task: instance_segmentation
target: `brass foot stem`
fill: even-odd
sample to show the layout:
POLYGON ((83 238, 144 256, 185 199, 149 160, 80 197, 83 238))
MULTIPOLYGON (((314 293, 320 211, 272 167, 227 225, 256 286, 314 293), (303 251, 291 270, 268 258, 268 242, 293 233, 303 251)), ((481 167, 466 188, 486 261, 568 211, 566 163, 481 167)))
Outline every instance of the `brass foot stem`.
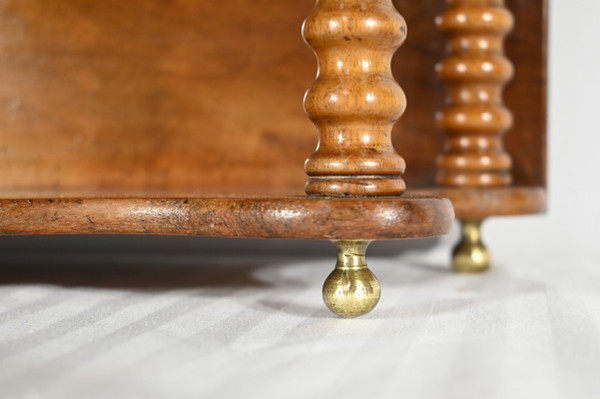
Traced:
POLYGON ((371 241, 356 240, 352 241, 333 241, 337 250, 337 263, 333 272, 328 276, 323 287, 323 298, 325 303, 330 310, 341 317, 355 317, 363 315, 371 311, 377 304, 380 298, 380 285, 374 274, 369 269, 365 257, 366 250, 371 241))
POLYGON ((452 262, 454 270, 459 272, 470 273, 480 272, 488 270, 490 266, 490 254, 488 250, 481 241, 481 220, 466 219, 461 221, 462 229, 462 240, 455 248, 453 252, 453 258, 452 262))

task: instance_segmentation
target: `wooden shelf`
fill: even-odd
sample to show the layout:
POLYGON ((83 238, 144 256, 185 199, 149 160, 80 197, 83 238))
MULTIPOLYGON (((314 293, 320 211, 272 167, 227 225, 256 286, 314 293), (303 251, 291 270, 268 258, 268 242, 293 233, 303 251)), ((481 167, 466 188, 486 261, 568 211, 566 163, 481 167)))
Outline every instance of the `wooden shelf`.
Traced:
POLYGON ((0 234, 10 235, 57 234, 156 234, 298 239, 374 239, 383 240, 427 237, 445 234, 450 231, 454 217, 450 200, 434 197, 409 195, 400 197, 368 198, 312 198, 304 196, 277 196, 187 197, 174 194, 173 196, 121 197, 95 197, 88 195, 65 197, 40 196, 0 199, 0 234))
POLYGON ((452 201, 457 219, 483 219, 494 216, 508 216, 523 215, 543 213, 546 209, 546 189, 542 187, 514 187, 492 188, 474 188, 462 187, 460 188, 443 188, 412 190, 413 193, 417 193, 423 195, 433 195, 448 198, 452 201))
POLYGON ((275 238, 354 239, 401 239, 409 236, 424 237, 446 233, 453 213, 460 219, 535 214, 546 211, 546 189, 541 187, 476 188, 434 188, 413 190, 401 197, 340 199, 326 198, 310 198, 303 195, 300 189, 248 188, 224 188, 175 190, 171 189, 126 190, 112 189, 85 190, 71 189, 33 189, 7 190, 0 192, 0 234, 178 234, 275 238), (454 206, 454 212, 448 202, 439 198, 448 198, 454 206))

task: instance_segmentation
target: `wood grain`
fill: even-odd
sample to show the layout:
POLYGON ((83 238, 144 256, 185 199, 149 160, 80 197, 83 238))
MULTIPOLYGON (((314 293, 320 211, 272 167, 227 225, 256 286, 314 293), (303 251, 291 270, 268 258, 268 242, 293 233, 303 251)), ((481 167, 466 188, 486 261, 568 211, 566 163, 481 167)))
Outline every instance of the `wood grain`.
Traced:
POLYGON ((0 199, 0 234, 151 234, 310 239, 399 239, 435 236, 448 233, 453 223, 454 216, 451 201, 433 197, 405 196, 399 198, 353 199, 290 197, 272 198, 52 198, 0 199))
POLYGON ((503 104, 503 90, 506 83, 513 77, 514 71, 512 64, 504 55, 504 38, 512 30, 514 23, 513 15, 504 7, 504 0, 448 0, 448 8, 435 20, 438 27, 447 37, 447 56, 436 65, 437 73, 447 86, 446 108, 436 115, 438 124, 447 136, 444 152, 437 158, 438 170, 436 179, 439 185, 462 187, 493 187, 510 185, 512 178, 510 174, 511 158, 504 149, 502 138, 512 124, 512 114, 503 104))
POLYGON ((235 186, 302 186, 306 176, 301 166, 316 144, 316 131, 302 111, 302 96, 314 76, 314 58, 300 36, 301 23, 313 6, 312 0, 291 3, 268 0, 229 0, 225 2, 176 0, 166 2, 162 0, 0 0, 0 82, 0 186, 9 188, 26 187, 99 188, 106 187, 137 188, 235 186))
MULTIPOLYGON (((444 57, 446 40, 441 32, 436 29, 435 18, 446 10, 446 0, 427 0, 411 1, 395 0, 395 4, 404 17, 409 27, 408 38, 405 43, 398 51, 393 61, 393 74, 402 86, 408 99, 407 110, 395 127, 393 133, 393 143, 398 152, 403 155, 408 165, 404 178, 409 188, 435 187, 436 167, 433 160, 443 151, 445 136, 436 126, 434 115, 445 107, 445 90, 443 82, 436 76, 435 65, 444 57)), ((506 38, 505 53, 514 65, 515 77, 507 84, 504 96, 504 103, 513 114, 513 126, 504 137, 505 148, 512 158, 511 172, 514 186, 544 187, 546 183, 546 86, 547 0, 506 0, 505 5, 515 17, 514 29, 506 38)))
POLYGON ((431 195, 438 196, 450 199, 454 206, 456 219, 483 219, 495 216, 513 216, 543 213, 546 209, 547 195, 544 187, 520 187, 476 188, 472 187, 408 190, 410 194, 431 195))
POLYGON ((392 147, 391 134, 393 125, 401 116, 406 106, 405 94, 392 76, 391 61, 393 54, 406 38, 406 23, 389 0, 375 0, 368 2, 352 0, 317 0, 315 10, 303 23, 303 37, 315 52, 318 62, 318 73, 315 81, 304 97, 304 108, 319 130, 319 141, 316 151, 306 160, 305 169, 309 177, 305 187, 307 194, 330 196, 399 195, 403 193, 406 186, 401 176, 405 169, 405 162, 392 147))
MULTIPOLYGON (((47 188, 128 191, 230 187, 294 187, 302 190, 306 177, 301 165, 317 144, 317 131, 302 110, 302 95, 315 76, 314 56, 302 40, 299 27, 313 8, 314 1, 230 0, 226 2, 173 0, 168 2, 160 0, 0 0, 0 82, 0 189, 14 192, 47 188)), ((409 98, 407 110, 393 130, 393 144, 409 165, 403 177, 409 187, 434 187, 435 157, 441 152, 444 138, 435 125, 434 114, 443 108, 444 88, 435 75, 434 66, 444 55, 444 36, 435 28, 434 19, 445 9, 445 0, 394 1, 409 26, 408 38, 393 59, 393 72, 409 98)), ((506 52, 515 67, 515 79, 508 84, 504 101, 514 114, 514 127, 505 135, 505 146, 513 160, 512 172, 515 186, 545 186, 545 0, 506 0, 517 22, 514 31, 507 37, 506 52)))

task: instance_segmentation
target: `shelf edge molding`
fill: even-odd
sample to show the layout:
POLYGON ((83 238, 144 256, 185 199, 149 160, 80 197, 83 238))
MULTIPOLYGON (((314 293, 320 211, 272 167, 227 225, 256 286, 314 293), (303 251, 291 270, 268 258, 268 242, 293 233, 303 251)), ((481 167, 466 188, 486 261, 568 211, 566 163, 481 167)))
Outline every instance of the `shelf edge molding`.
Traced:
POLYGON ((247 198, 116 198, 0 199, 0 235, 92 234, 122 234, 185 235, 260 238, 348 240, 364 239, 379 240, 418 238, 448 234, 455 218, 450 200, 429 196, 416 196, 365 198, 316 198, 291 196, 287 197, 247 198))

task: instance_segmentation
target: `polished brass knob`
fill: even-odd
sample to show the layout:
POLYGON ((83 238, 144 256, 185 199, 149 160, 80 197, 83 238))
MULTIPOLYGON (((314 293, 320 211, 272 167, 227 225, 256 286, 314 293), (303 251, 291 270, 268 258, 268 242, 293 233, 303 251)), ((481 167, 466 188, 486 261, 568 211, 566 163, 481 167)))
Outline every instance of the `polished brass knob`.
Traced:
POLYGON ((371 311, 377 304, 380 298, 380 285, 374 274, 369 269, 365 257, 366 250, 371 241, 356 240, 352 241, 334 241, 337 251, 337 261, 334 271, 328 276, 323 287, 323 298, 327 307, 336 314, 343 317, 355 317, 363 315, 371 311))
POLYGON ((491 260, 490 253, 481 240, 481 220, 467 219, 461 221, 462 229, 462 239, 453 252, 453 267, 456 271, 468 273, 481 272, 489 269, 491 260))

